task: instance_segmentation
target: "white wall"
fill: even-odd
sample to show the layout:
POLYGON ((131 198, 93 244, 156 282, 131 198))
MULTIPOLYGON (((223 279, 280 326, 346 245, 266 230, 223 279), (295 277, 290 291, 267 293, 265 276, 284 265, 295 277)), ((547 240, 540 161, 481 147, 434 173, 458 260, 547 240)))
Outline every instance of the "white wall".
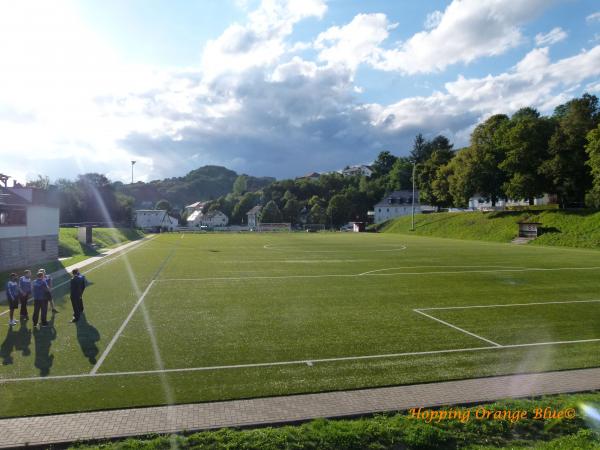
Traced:
POLYGON ((59 231, 59 209, 51 207, 36 205, 29 205, 27 208, 27 226, 16 226, 0 227, 0 238, 33 237, 37 236, 58 235, 59 231))
MULTIPOLYGON (((393 206, 376 206, 374 209, 374 219, 376 224, 381 223, 385 221, 393 218, 412 214, 412 205, 393 206)), ((416 205, 415 206, 415 214, 421 213, 421 207, 416 205)))

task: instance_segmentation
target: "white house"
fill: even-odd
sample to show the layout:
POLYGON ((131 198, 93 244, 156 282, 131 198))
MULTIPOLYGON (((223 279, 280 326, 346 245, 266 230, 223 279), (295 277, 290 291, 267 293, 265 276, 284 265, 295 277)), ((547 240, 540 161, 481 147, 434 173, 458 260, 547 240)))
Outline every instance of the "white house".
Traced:
POLYGON ((153 231, 165 230, 172 231, 178 226, 178 220, 168 215, 167 210, 136 210, 135 215, 135 226, 144 230, 153 231))
POLYGON ((0 181, 6 185, 0 187, 0 271, 24 267, 58 258, 59 211, 58 198, 56 192, 32 188, 16 187, 6 187, 7 176, 0 176, 0 181))
MULTIPOLYGON (((374 206, 374 222, 377 224, 393 218, 408 215, 412 213, 412 200, 413 192, 410 190, 404 190, 400 191, 395 191, 389 194, 374 206)), ((421 204, 419 200, 419 191, 415 191, 415 214, 426 212, 431 212, 435 211, 435 207, 421 204)))
POLYGON ((210 227, 225 227, 228 223, 228 218, 225 214, 218 210, 210 211, 203 214, 201 209, 193 212, 187 219, 189 227, 199 227, 203 226, 210 227))
POLYGON ((371 166, 365 165, 354 165, 345 168, 341 171, 342 175, 347 176, 363 176, 370 177, 374 172, 371 166))
MULTIPOLYGON (((497 200, 494 208, 490 199, 486 198, 480 194, 476 194, 470 198, 468 203, 469 209, 476 210, 490 210, 497 209, 501 210, 506 207, 517 206, 529 206, 529 202, 526 200, 502 199, 497 200)), ((547 205, 557 202, 553 195, 545 194, 541 197, 534 199, 534 205, 547 205)))
POLYGON ((186 206, 185 207, 185 211, 187 212, 188 216, 192 214, 195 211, 201 211, 204 207, 207 202, 203 202, 199 201, 186 206))
POLYGON ((247 216, 247 224, 250 229, 254 229, 258 227, 259 223, 259 217, 262 207, 263 206, 257 205, 248 211, 247 216))

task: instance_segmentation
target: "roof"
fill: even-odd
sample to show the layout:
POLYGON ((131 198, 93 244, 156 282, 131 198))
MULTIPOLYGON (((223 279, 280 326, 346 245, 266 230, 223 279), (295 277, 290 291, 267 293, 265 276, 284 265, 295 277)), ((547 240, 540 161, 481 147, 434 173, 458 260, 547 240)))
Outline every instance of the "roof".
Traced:
POLYGON ((6 188, 0 188, 0 205, 26 205, 30 203, 22 197, 17 195, 6 188))
POLYGON ((206 203, 204 202, 199 201, 194 203, 193 203, 184 207, 187 209, 188 208, 197 208, 201 207, 206 203))
POLYGON ((189 221, 193 221, 197 219, 199 215, 202 215, 202 211, 201 210, 197 210, 193 212, 187 217, 188 222, 189 221))
POLYGON ((153 210, 147 209, 149 210, 141 209, 140 210, 136 210, 136 213, 142 212, 147 213, 151 213, 164 214, 168 211, 164 210, 153 210))
MULTIPOLYGON (((394 204, 400 204, 397 200, 402 199, 404 203, 407 201, 412 204, 413 192, 412 190, 398 190, 400 191, 395 191, 387 195, 375 205, 375 207, 382 206, 388 206, 394 204)), ((415 205, 420 205, 419 196, 419 191, 416 189, 414 193, 415 197, 415 205)))
POLYGON ((255 215, 261 212, 262 207, 261 205, 257 205, 250 209, 247 213, 247 215, 255 215))

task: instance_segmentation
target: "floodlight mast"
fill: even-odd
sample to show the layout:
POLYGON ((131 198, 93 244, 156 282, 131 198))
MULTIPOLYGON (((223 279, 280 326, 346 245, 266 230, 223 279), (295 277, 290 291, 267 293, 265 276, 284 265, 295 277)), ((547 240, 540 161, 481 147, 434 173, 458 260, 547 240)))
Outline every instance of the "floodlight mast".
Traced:
POLYGON ((133 160, 131 162, 131 184, 135 183, 134 182, 134 174, 133 169, 134 171, 133 167, 136 162, 137 161, 133 160))
POLYGON ((416 165, 416 161, 413 161, 412 182, 412 220, 411 231, 415 231, 415 181, 416 165))

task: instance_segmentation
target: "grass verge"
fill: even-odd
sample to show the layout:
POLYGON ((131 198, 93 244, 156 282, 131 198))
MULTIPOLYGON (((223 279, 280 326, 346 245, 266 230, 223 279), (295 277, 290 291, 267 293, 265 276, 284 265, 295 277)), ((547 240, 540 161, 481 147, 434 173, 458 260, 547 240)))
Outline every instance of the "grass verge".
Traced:
POLYGON ((533 400, 508 400, 466 408, 441 408, 434 411, 460 411, 464 419, 468 411, 469 419, 458 420, 428 421, 416 418, 410 413, 384 415, 348 420, 315 420, 301 425, 238 430, 224 429, 179 436, 163 436, 98 443, 94 445, 77 445, 71 448, 82 449, 157 449, 168 448, 195 449, 313 449, 421 449, 464 448, 476 450, 507 448, 562 449, 600 449, 600 435, 590 427, 591 423, 582 413, 582 405, 597 407, 600 403, 600 393, 587 394, 551 396, 533 400), (484 411, 499 412, 506 411, 517 412, 526 411, 527 417, 519 420, 495 419, 476 419, 484 411), (558 419, 536 419, 536 412, 547 409, 554 411, 566 411, 572 409, 576 412, 575 417, 558 419))

